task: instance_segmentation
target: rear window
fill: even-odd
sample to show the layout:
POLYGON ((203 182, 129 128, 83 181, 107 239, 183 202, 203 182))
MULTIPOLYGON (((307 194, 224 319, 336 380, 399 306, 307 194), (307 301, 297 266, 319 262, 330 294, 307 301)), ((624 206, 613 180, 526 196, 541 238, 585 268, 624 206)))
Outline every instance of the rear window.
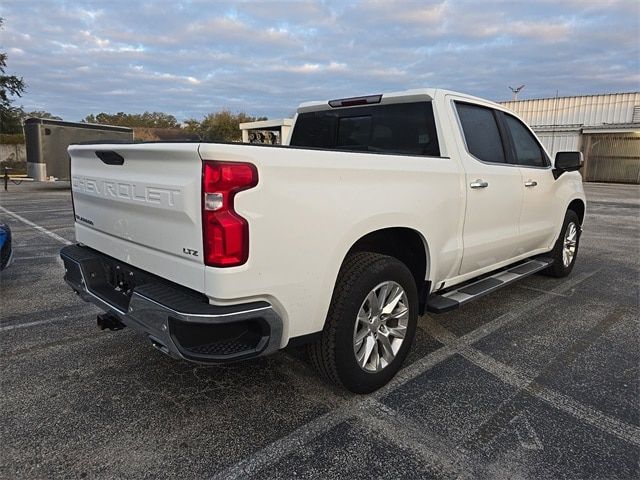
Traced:
POLYGON ((299 114, 295 125, 290 144, 294 146, 341 150, 433 156, 440 156, 439 147, 431 102, 418 102, 325 110, 299 114))

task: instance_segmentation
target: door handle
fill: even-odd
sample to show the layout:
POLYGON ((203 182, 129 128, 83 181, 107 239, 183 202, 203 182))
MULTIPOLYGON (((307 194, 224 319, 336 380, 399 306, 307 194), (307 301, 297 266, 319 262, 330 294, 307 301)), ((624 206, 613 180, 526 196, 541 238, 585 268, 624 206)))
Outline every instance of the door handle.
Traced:
POLYGON ((96 156, 102 160, 104 164, 111 165, 124 165, 124 159, 121 155, 114 151, 108 150, 99 150, 95 152, 96 156))
POLYGON ((525 187, 533 187, 537 186, 537 182, 532 180, 529 180, 524 183, 525 187))
POLYGON ((484 188, 488 187, 489 183, 485 181, 480 179, 478 179, 473 182, 470 183, 470 187, 474 189, 483 188, 484 188))

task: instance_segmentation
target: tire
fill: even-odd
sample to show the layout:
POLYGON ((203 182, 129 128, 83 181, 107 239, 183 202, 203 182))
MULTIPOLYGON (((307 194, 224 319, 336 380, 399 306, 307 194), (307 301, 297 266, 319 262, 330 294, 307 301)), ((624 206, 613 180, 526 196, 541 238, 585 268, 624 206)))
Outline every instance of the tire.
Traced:
POLYGON ((547 275, 558 278, 567 277, 571 272, 577 259, 581 229, 578 215, 572 210, 567 210, 559 236, 555 244, 553 249, 550 253, 554 261, 552 265, 543 272, 547 275), (566 236, 571 232, 571 228, 575 229, 574 243, 573 248, 573 254, 568 263, 566 262, 565 251, 565 241, 569 241, 566 236))
POLYGON ((358 252, 348 256, 343 265, 337 279, 325 326, 320 338, 308 347, 310 360, 321 376, 328 381, 356 393, 371 393, 390 381, 400 368, 413 342, 418 317, 418 297, 416 284, 413 276, 405 264, 395 258, 371 252, 358 252), (387 313, 380 311, 380 301, 386 306, 387 313))

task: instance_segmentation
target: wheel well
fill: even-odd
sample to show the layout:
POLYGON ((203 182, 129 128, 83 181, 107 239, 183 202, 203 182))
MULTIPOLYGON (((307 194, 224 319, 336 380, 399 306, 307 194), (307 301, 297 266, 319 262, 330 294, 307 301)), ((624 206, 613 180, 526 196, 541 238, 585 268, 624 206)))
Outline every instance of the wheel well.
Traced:
POLYGON ((415 280, 419 297, 421 314, 429 290, 425 280, 427 265, 427 257, 425 244, 420 234, 413 229, 401 227, 395 227, 375 231, 368 234, 358 240, 351 248, 347 254, 364 251, 378 253, 394 257, 404 263, 410 270, 415 280))
POLYGON ((571 210, 575 212, 578 216, 581 225, 583 223, 585 212, 585 204, 580 199, 576 199, 571 202, 570 203, 567 209, 567 210, 571 210))

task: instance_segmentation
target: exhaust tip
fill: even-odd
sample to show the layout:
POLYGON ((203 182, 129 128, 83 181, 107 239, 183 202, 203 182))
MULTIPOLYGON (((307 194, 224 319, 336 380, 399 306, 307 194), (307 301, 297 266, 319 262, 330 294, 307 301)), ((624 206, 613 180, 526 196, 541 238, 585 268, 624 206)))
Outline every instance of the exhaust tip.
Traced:
POLYGON ((169 348, 162 343, 160 341, 153 337, 150 336, 148 337, 153 347, 165 354, 170 355, 170 353, 169 348))

